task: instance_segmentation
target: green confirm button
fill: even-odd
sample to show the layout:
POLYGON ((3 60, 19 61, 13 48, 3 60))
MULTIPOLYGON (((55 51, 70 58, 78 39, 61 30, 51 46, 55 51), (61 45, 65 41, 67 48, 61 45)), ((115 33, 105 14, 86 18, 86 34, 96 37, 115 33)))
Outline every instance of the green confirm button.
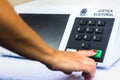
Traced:
POLYGON ((97 54, 93 57, 100 58, 101 58, 102 52, 102 50, 96 50, 97 54))

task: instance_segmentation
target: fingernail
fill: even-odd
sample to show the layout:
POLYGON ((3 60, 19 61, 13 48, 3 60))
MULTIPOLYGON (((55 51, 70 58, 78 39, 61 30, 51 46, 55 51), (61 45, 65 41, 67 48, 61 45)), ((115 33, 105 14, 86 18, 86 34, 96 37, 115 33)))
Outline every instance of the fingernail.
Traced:
POLYGON ((97 53, 97 50, 94 49, 93 52, 96 53, 97 53))
POLYGON ((94 50, 92 51, 96 53, 97 51, 98 50, 94 50))

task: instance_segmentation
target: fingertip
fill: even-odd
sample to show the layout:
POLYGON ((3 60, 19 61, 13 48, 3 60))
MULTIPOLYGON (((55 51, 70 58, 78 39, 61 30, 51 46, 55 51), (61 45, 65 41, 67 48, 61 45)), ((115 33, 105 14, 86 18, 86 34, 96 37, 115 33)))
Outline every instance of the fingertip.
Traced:
POLYGON ((93 49, 95 50, 89 50, 91 51, 93 55, 97 54, 97 50, 93 49))
POLYGON ((96 53, 98 51, 94 49, 93 52, 96 53))
POLYGON ((83 71, 82 75, 84 78, 84 80, 92 80, 94 78, 87 73, 84 73, 83 71))

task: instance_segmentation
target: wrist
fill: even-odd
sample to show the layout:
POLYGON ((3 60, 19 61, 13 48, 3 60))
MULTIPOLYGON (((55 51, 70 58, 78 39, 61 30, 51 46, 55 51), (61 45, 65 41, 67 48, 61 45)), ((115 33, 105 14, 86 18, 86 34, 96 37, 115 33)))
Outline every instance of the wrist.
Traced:
POLYGON ((38 61, 44 63, 46 65, 50 65, 54 60, 54 55, 56 51, 56 50, 50 47, 45 48, 47 49, 39 50, 41 51, 39 57, 38 61))
POLYGON ((61 52, 55 49, 53 49, 52 53, 49 53, 49 55, 46 55, 43 60, 44 61, 39 61, 46 65, 49 69, 53 70, 57 70, 57 65, 59 62, 59 58, 58 60, 59 56, 59 52, 61 52))

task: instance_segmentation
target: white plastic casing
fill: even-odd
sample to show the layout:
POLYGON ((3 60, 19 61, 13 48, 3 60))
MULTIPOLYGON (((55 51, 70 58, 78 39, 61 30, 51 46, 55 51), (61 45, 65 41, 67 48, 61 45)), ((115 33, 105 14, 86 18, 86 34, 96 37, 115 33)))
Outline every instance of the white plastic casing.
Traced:
POLYGON ((50 6, 52 7, 48 6, 42 6, 44 7, 33 6, 35 7, 25 6, 23 4, 23 7, 19 6, 15 8, 18 14, 19 13, 36 14, 68 14, 70 15, 64 32, 59 48, 59 50, 65 50, 70 34, 76 17, 80 17, 89 18, 87 17, 98 18, 115 18, 114 25, 113 23, 113 28, 110 36, 106 50, 106 51, 103 62, 102 63, 98 62, 97 61, 97 66, 100 67, 106 67, 106 68, 111 66, 114 63, 120 58, 119 49, 120 43, 119 39, 120 41, 120 34, 119 36, 120 32, 120 10, 116 8, 79 8, 77 7, 63 6, 64 7, 60 6, 61 7, 57 6, 58 7, 50 6), (82 16, 80 14, 82 9, 86 9, 87 11, 84 16, 83 14, 82 16), (101 10, 101 12, 98 11, 101 10))

